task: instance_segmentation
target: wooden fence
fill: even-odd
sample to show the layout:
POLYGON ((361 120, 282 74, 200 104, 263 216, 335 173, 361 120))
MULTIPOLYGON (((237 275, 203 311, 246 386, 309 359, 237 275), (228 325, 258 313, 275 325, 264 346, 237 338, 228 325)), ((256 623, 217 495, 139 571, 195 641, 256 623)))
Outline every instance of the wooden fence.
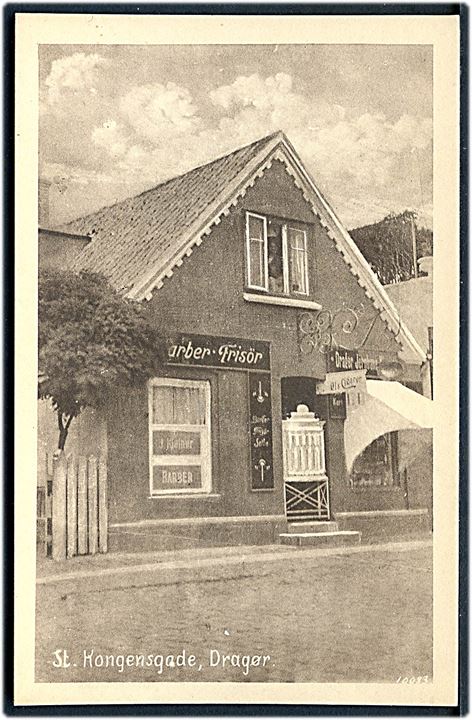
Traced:
POLYGON ((47 455, 39 476, 37 498, 37 539, 40 553, 50 556, 57 561, 78 555, 94 554, 107 552, 108 546, 107 475, 107 467, 104 459, 98 459, 94 456, 76 458, 72 455, 61 454, 47 455))

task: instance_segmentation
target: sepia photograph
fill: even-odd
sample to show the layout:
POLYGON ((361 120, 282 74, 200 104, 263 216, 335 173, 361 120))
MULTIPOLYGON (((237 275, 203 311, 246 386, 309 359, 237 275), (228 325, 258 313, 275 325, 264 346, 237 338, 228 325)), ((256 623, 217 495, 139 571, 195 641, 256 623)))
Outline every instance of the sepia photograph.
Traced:
MULTIPOLYGON (((451 431, 450 452, 456 445, 454 405, 444 405, 443 355, 436 309, 438 255, 458 253, 459 239, 450 234, 448 251, 436 201, 438 196, 435 38, 400 42, 379 31, 367 41, 297 41, 244 38, 228 18, 220 18, 224 30, 200 42, 198 33, 143 41, 125 30, 107 42, 106 20, 97 38, 62 31, 35 42, 35 114, 37 162, 29 167, 36 203, 30 218, 37 231, 30 250, 37 321, 36 390, 31 406, 36 466, 34 558, 31 637, 34 687, 91 684, 213 684, 239 684, 242 703, 248 684, 274 686, 324 687, 331 684, 386 685, 433 700, 438 682, 435 625, 442 607, 436 595, 437 522, 456 523, 457 504, 443 503, 435 478, 449 462, 450 500, 459 487, 453 463, 437 450, 438 438, 451 431)), ((455 83, 458 70, 450 59, 449 75, 455 83)))

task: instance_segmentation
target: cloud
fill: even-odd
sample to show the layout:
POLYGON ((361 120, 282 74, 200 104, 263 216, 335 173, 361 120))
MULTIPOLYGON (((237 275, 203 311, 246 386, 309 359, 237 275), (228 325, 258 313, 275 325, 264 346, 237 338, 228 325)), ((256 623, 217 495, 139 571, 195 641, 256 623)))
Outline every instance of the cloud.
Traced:
POLYGON ((108 64, 107 60, 98 54, 73 53, 74 54, 57 59, 52 62, 50 72, 45 81, 47 89, 47 102, 52 105, 58 104, 63 98, 64 94, 76 93, 84 90, 93 95, 97 93, 96 85, 99 79, 99 69, 108 64))
POLYGON ((105 149, 109 154, 113 158, 123 157, 127 150, 128 140, 123 131, 121 126, 114 120, 107 120, 103 125, 92 130, 92 140, 97 146, 105 149))
POLYGON ((264 111, 269 110, 286 98, 293 97, 292 88, 292 77, 284 73, 279 73, 274 76, 269 76, 265 80, 257 74, 249 76, 240 76, 230 85, 221 86, 208 94, 213 103, 220 106, 227 111, 233 106, 241 105, 246 106, 251 106, 264 111))
MULTIPOLYGON (((277 130, 285 131, 323 191, 327 194, 343 221, 350 227, 379 219, 390 211, 399 211, 411 206, 425 209, 432 200, 432 121, 409 113, 393 120, 378 112, 355 113, 337 103, 328 103, 314 91, 311 95, 297 91, 296 78, 286 73, 278 73, 264 77, 257 73, 237 76, 233 82, 211 89, 197 104, 189 88, 170 82, 159 82, 130 87, 123 83, 121 95, 111 99, 104 87, 101 71, 104 66, 100 55, 78 53, 54 62, 46 83, 51 94, 71 92, 70 102, 59 103, 63 112, 69 112, 77 132, 67 133, 62 149, 49 146, 50 160, 65 163, 67 153, 74 158, 74 147, 80 144, 84 159, 83 166, 90 167, 91 183, 95 182, 93 173, 101 172, 115 179, 120 185, 129 181, 130 192, 146 188, 277 130)), ((49 123, 43 123, 46 135, 49 123)), ((55 117, 63 123, 56 109, 55 117)))
POLYGON ((412 204, 419 208, 426 207, 432 199, 431 172, 432 144, 432 120, 406 113, 394 122, 381 113, 367 112, 360 115, 352 115, 342 106, 325 102, 314 95, 309 97, 295 91, 295 83, 290 75, 280 73, 264 78, 257 74, 237 77, 232 84, 220 86, 210 93, 211 102, 221 111, 217 134, 235 140, 234 145, 251 140, 279 129, 284 130, 325 192, 337 200, 333 203, 346 222, 363 223, 362 217, 374 220, 391 211, 399 211, 412 204))
POLYGON ((120 111, 122 116, 139 137, 156 144, 164 141, 170 136, 194 133, 202 123, 197 114, 190 91, 173 83, 169 82, 165 85, 158 83, 134 87, 121 98, 119 105, 120 111))
POLYGON ((314 129, 324 123, 342 118, 345 113, 344 107, 335 104, 329 105, 318 99, 317 101, 293 91, 293 78, 285 73, 277 73, 276 75, 263 78, 258 74, 247 76, 240 76, 230 85, 222 86, 210 92, 210 98, 214 105, 226 111, 227 115, 222 121, 222 125, 227 125, 228 119, 232 119, 235 125, 250 120, 265 126, 268 131, 280 129, 293 130, 309 127, 314 129))

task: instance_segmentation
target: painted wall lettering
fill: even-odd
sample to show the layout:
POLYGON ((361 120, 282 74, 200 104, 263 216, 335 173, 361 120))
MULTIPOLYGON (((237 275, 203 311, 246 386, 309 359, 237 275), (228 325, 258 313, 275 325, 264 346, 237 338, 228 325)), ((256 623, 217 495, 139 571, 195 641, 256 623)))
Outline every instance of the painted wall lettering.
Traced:
POLYGON ((327 396, 328 400, 328 411, 330 419, 346 419, 346 396, 345 392, 340 394, 331 394, 327 396))
POLYGON ((338 372, 354 370, 366 370, 368 378, 379 378, 379 367, 388 362, 394 362, 398 360, 397 354, 393 352, 361 350, 334 349, 327 353, 327 372, 338 372))
POLYGON ((249 399, 249 426, 251 449, 251 488, 255 490, 274 489, 272 441, 271 381, 270 373, 249 373, 248 375, 249 399))
POLYGON ((181 431, 159 430, 153 432, 153 455, 200 455, 200 434, 181 431))
POLYGON ((153 491, 192 488, 201 488, 201 471, 199 466, 192 465, 164 466, 155 465, 153 468, 153 491))
POLYGON ((270 370, 270 346, 268 342, 234 338, 185 334, 168 337, 166 341, 167 363, 173 365, 185 365, 245 370, 270 370))

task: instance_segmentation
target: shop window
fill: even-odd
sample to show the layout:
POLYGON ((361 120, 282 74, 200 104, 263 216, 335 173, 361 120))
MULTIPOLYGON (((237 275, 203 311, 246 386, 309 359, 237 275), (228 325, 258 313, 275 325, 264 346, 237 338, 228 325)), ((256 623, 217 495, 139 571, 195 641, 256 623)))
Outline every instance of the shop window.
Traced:
POLYGON ((150 496, 172 494, 184 494, 207 493, 211 492, 211 438, 210 415, 210 382, 164 378, 151 380, 149 387, 149 433, 150 455, 150 496))
POLYGON ((308 273, 308 260, 307 239, 305 230, 285 223, 283 221, 247 212, 246 219, 247 283, 249 288, 266 291, 274 295, 302 295, 307 296, 309 292, 308 273))
POLYGON ((376 488, 394 487, 399 484, 397 450, 397 432, 392 432, 384 435, 377 438, 356 458, 350 475, 349 482, 351 488, 376 488))

